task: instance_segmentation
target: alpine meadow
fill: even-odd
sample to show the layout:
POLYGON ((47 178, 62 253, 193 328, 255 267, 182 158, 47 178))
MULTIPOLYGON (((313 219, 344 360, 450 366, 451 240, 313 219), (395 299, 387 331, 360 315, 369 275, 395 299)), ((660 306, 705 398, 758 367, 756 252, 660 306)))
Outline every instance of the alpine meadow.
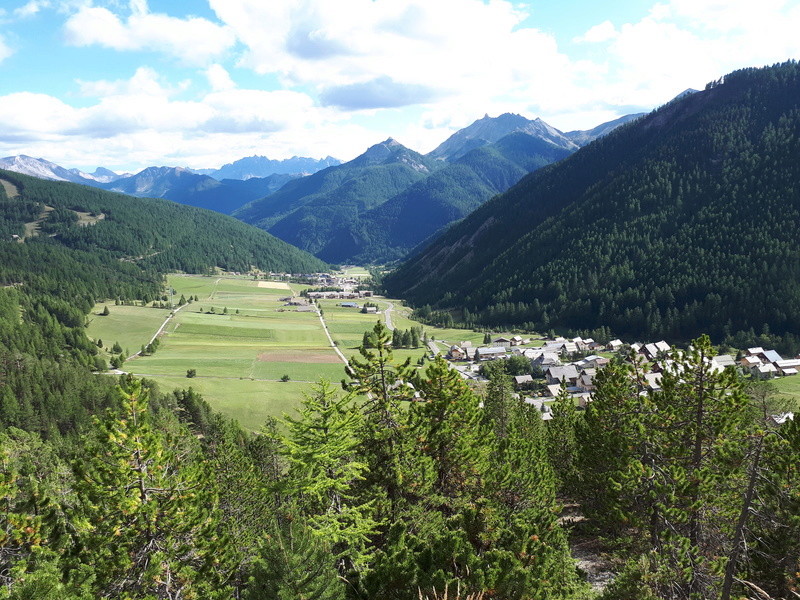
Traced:
POLYGON ((766 3, 665 0, 549 5, 538 0, 347 0, 341 1, 165 0, 12 0, 0 9, 0 312, 0 600, 790 600, 800 597, 800 192, 800 0, 766 3))

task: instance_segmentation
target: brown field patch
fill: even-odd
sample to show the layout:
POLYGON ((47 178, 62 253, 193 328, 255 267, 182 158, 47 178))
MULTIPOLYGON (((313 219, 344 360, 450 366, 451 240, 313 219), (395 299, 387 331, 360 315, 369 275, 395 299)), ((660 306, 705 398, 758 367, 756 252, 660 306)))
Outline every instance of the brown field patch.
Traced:
POLYGON ((257 287, 262 288, 289 290, 291 289, 289 285, 285 282, 265 281, 259 281, 257 287))
POLYGON ((301 363, 324 364, 335 364, 341 362, 340 358, 336 355, 334 351, 316 350, 273 350, 264 352, 258 354, 258 361, 263 362, 282 362, 301 363))
POLYGON ((13 199, 19 195, 18 188, 11 182, 4 179, 0 179, 0 183, 3 187, 8 198, 13 199))

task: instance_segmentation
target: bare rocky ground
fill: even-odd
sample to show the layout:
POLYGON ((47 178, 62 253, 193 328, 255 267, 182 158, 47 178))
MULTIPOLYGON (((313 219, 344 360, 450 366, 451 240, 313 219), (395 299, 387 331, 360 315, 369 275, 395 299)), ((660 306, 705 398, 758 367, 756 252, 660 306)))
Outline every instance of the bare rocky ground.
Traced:
POLYGON ((615 573, 613 563, 606 558, 602 545, 597 538, 586 533, 586 518, 582 515, 579 504, 566 502, 563 507, 560 523, 568 530, 570 547, 572 556, 576 561, 577 566, 584 575, 587 581, 595 591, 602 592, 613 580, 615 573))

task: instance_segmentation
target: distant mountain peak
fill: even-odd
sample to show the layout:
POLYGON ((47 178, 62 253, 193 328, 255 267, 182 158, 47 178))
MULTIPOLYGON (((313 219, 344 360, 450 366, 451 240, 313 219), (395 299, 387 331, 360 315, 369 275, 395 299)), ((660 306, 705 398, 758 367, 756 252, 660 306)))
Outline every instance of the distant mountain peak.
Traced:
POLYGON ((308 175, 331 166, 340 165, 341 161, 330 156, 320 160, 304 157, 294 156, 290 159, 280 160, 272 160, 265 156, 253 155, 224 165, 218 169, 207 169, 195 170, 194 172, 208 175, 218 180, 227 179, 234 179, 245 180, 256 177, 262 178, 275 174, 297 175, 299 174, 308 175))
POLYGON ((409 149, 393 138, 390 137, 385 140, 371 146, 363 153, 348 163, 347 164, 358 167, 382 164, 388 162, 395 162, 418 163, 422 165, 422 157, 412 150, 409 149))
POLYGON ((16 156, 11 156, 0 159, 0 168, 31 176, 38 178, 59 181, 66 181, 78 183, 86 183, 88 180, 80 174, 73 172, 58 165, 42 158, 35 158, 25 155, 18 155, 16 156))
POLYGON ((438 147, 428 154, 429 157, 441 160, 454 161, 476 148, 497 142, 504 137, 515 132, 522 132, 541 139, 558 147, 573 150, 579 148, 561 132, 539 118, 531 120, 521 115, 512 113, 504 113, 496 117, 491 117, 487 114, 482 118, 455 133, 438 147))
POLYGON ((564 133, 568 138, 580 146, 584 146, 597 139, 606 135, 618 127, 646 115, 648 113, 635 113, 620 117, 614 120, 600 124, 589 130, 577 130, 564 133))

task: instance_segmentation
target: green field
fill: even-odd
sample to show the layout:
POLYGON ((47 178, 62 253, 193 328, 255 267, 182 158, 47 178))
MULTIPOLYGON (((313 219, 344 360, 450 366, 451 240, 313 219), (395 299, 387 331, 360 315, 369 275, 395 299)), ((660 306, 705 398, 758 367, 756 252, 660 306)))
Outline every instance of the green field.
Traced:
MULTIPOLYGON (((285 298, 292 295, 292 290, 274 288, 250 279, 172 275, 167 282, 175 291, 175 298, 199 298, 178 311, 165 330, 156 353, 150 356, 134 357, 125 363, 124 370, 155 380, 164 389, 194 387, 218 410, 237 419, 247 428, 258 430, 266 415, 279 416, 296 405, 311 382, 324 378, 337 381, 343 377, 343 363, 330 346, 316 312, 296 312, 296 307, 286 305, 285 298), (196 377, 190 379, 185 376, 190 369, 196 370, 196 377), (286 375, 290 382, 280 381, 286 375)), ((148 329, 151 336, 162 322, 149 323, 149 328, 139 323, 139 313, 131 315, 129 325, 136 323, 136 329, 148 329)))
POLYGON ((366 278, 371 276, 368 270, 362 267, 356 266, 351 266, 344 268, 341 272, 344 276, 348 277, 359 278, 366 278))
MULTIPOLYGON (((280 417, 296 407, 313 382, 323 378, 336 382, 345 377, 344 364, 332 347, 315 312, 297 312, 295 306, 286 306, 286 298, 302 290, 304 286, 261 282, 244 277, 170 275, 167 289, 175 289, 173 300, 176 304, 182 295, 187 299, 198 298, 176 312, 160 339, 160 346, 154 355, 130 358, 124 365, 124 370, 157 382, 163 391, 193 387, 217 410, 237 420, 246 428, 257 430, 268 416, 280 417), (194 378, 185 377, 190 368, 197 372, 194 378)), ((102 338, 107 347, 117 340, 132 353, 147 342, 164 321, 169 311, 139 307, 109 306, 111 314, 106 317, 92 315, 88 335, 102 338)), ((326 323, 337 346, 347 358, 357 354, 365 331, 372 329, 378 319, 384 320, 384 313, 366 314, 356 309, 337 306, 338 302, 332 300, 321 303, 326 323)), ((463 330, 425 327, 428 334, 451 343, 470 340, 479 345, 484 334, 463 330)), ((382 312, 392 302, 395 327, 406 329, 419 324, 407 318, 410 311, 399 301, 375 298, 382 312)), ((412 350, 398 349, 394 354, 398 362, 410 357, 414 362, 429 352, 425 347, 412 350)), ((102 304, 94 312, 102 312, 102 304)))
POLYGON ((778 390, 786 399, 790 401, 795 411, 800 409, 800 375, 790 376, 777 378, 770 381, 776 386, 778 390))
POLYGON ((110 349, 115 342, 119 343, 127 355, 137 352, 143 344, 147 344, 169 314, 170 310, 136 306, 115 306, 113 302, 109 304, 98 303, 88 317, 89 325, 87 329, 87 336, 94 340, 102 340, 105 348, 110 349), (100 314, 107 304, 111 313, 105 317, 100 314))

